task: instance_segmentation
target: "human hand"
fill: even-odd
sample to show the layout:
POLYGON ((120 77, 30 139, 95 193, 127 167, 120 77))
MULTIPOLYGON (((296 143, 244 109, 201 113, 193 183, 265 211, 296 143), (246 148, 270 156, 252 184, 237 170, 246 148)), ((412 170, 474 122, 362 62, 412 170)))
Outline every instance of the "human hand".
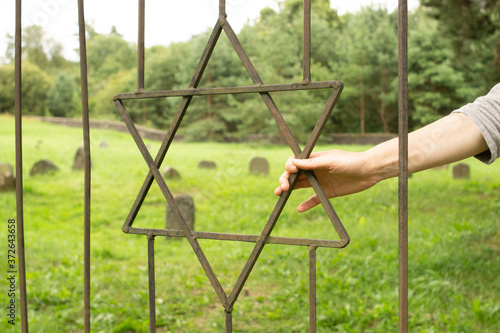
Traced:
MULTIPOLYGON (((275 189, 275 195, 280 196, 283 191, 288 191, 290 186, 289 181, 290 175, 300 170, 312 170, 318 179, 328 198, 332 198, 355 193, 362 191, 371 187, 383 178, 374 171, 368 152, 359 153, 337 150, 331 150, 311 154, 309 159, 297 159, 293 156, 289 158, 285 165, 285 171, 279 180, 280 186, 275 189)), ((304 212, 314 207, 320 203, 319 199, 315 194, 297 207, 297 212, 304 212)), ((311 187, 305 173, 301 173, 295 185, 294 189, 306 188, 311 187)))

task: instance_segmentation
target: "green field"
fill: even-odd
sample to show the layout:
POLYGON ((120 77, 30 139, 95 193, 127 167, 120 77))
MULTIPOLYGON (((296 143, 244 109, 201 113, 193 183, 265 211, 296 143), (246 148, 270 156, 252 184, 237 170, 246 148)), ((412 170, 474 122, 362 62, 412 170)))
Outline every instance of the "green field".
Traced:
MULTIPOLYGON (((450 168, 420 172, 409 179, 409 323, 411 332, 500 332, 500 169, 497 162, 490 167, 470 158, 471 179, 453 181, 450 168)), ((24 203, 29 319, 31 332, 82 332, 83 326, 83 173, 71 169, 75 152, 82 143, 81 129, 61 127, 26 119, 24 123, 24 203), (28 176, 31 166, 39 159, 51 159, 60 169, 59 173, 35 177, 28 176)), ((318 332, 398 332, 398 311, 397 180, 388 180, 363 193, 331 200, 351 238, 351 243, 344 249, 318 249, 318 332)), ((148 285, 146 236, 124 234, 120 229, 149 169, 129 134, 92 129, 92 332, 148 332, 148 285), (108 142, 108 148, 99 148, 101 141, 108 142)), ((163 165, 171 165, 181 172, 182 179, 166 181, 174 194, 189 193, 196 199, 196 230, 259 235, 277 200, 273 193, 285 161, 291 153, 288 147, 273 145, 174 142, 163 165), (248 162, 255 156, 267 157, 271 170, 269 176, 255 176, 248 173, 248 162), (203 159, 216 161, 218 169, 201 171, 196 166, 203 159)), ((235 306, 233 320, 234 332, 308 332, 308 248, 267 244, 235 306)), ((186 239, 156 238, 157 332, 224 332, 224 311, 186 239)), ((279 236, 338 239, 321 206, 303 214, 295 213, 295 207, 312 193, 305 190, 292 195, 272 235, 279 236)), ((253 247, 250 243, 199 240, 226 292, 230 291, 253 247)), ((165 220, 165 200, 155 184, 133 226, 162 228, 165 220)), ((2 116, 0 120, 0 161, 15 164, 14 118, 2 116)), ((6 276, 7 220, 15 217, 15 193, 0 193, 0 248, 4 253, 4 271, 6 276)), ((0 282, 1 332, 21 332, 19 314, 15 326, 7 324, 5 304, 9 301, 7 279, 0 282)), ((160 146, 159 142, 147 141, 153 156, 160 146)), ((360 150, 368 147, 350 146, 341 149, 360 150)))

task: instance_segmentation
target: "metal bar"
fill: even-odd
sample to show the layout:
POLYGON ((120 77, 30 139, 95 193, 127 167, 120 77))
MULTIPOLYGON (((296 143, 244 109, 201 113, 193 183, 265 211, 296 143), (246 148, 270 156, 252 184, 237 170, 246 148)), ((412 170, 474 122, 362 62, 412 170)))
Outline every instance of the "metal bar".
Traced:
POLYGON ((317 325, 317 312, 316 305, 317 300, 316 295, 316 251, 317 249, 314 245, 309 248, 309 321, 310 333, 315 333, 317 325))
MULTIPOLYGON (((183 99, 171 124, 159 150, 155 159, 156 167, 160 167, 165 157, 166 153, 172 142, 189 105, 192 99, 192 96, 188 96, 183 99)), ((218 21, 213 30, 206 47, 201 57, 189 86, 191 88, 196 88, 200 81, 204 71, 222 30, 222 28, 218 21)), ((135 219, 140 208, 152 184, 154 178, 150 170, 136 199, 122 228, 123 232, 127 232, 135 219)))
POLYGON ((88 102, 87 62, 86 49, 86 38, 84 10, 84 0, 78 0, 79 26, 80 56, 81 91, 82 109, 83 136, 84 144, 84 331, 89 333, 91 329, 90 320, 90 281, 91 277, 90 258, 91 226, 90 222, 91 216, 91 164, 90 141, 89 107, 88 102))
POLYGON ((156 299, 155 292, 155 265, 154 250, 154 246, 155 236, 151 234, 147 235, 148 245, 148 265, 149 287, 149 313, 150 333, 156 333, 156 318, 155 297, 156 299))
POLYGON ((399 248, 399 332, 404 333, 408 332, 408 53, 407 49, 408 41, 408 21, 407 0, 399 0, 398 11, 398 68, 399 90, 398 112, 399 122, 399 189, 398 198, 399 206, 398 210, 399 248))
POLYGON ((304 10, 304 16, 303 39, 303 82, 307 83, 311 81, 311 75, 310 71, 311 63, 311 0, 304 0, 303 4, 304 10))
POLYGON ((225 311, 226 332, 227 333, 231 333, 233 332, 232 325, 232 311, 225 311))
POLYGON ((18 259, 19 281, 20 303, 21 325, 21 329, 23 333, 28 332, 28 319, 26 277, 25 249, 24 230, 24 216, 23 181, 23 159, 22 136, 22 43, 22 0, 16 0, 16 13, 15 42, 15 118, 16 166, 16 219, 17 239, 18 259))
MULTIPOLYGON (((326 240, 302 238, 278 237, 268 236, 264 242, 266 244, 277 244, 284 245, 326 247, 327 248, 340 248, 344 247, 349 243, 344 240, 326 240)), ((260 236, 256 235, 248 235, 224 233, 205 232, 195 231, 190 231, 196 239, 206 239, 226 241, 234 241, 254 243, 258 241, 260 236)), ((131 227, 127 233, 145 235, 152 234, 156 236, 174 237, 181 238, 187 237, 185 231, 179 230, 151 229, 153 228, 139 228, 131 227)))
POLYGON ((225 19, 227 17, 226 8, 226 0, 219 0, 219 17, 223 19, 225 19))
POLYGON ((146 162, 153 176, 160 188, 165 198, 169 204, 175 216, 178 220, 186 233, 186 237, 189 241, 200 263, 211 283, 223 306, 226 306, 227 297, 222 287, 198 242, 189 229, 178 207, 175 202, 174 198, 158 169, 158 167, 149 152, 141 137, 121 101, 114 101, 124 121, 146 162))
POLYGON ((331 89, 340 90, 344 87, 341 81, 321 81, 319 82, 281 84, 259 85, 251 86, 229 87, 203 88, 194 88, 179 90, 172 90, 160 91, 124 93, 118 94, 114 96, 114 100, 144 99, 149 98, 174 97, 200 96, 207 95, 239 94, 252 93, 260 93, 286 91, 294 91, 320 89, 331 89))
POLYGON ((137 74, 138 84, 137 91, 140 92, 144 91, 144 82, 145 74, 144 76, 145 68, 145 0, 139 0, 138 17, 138 63, 137 74))

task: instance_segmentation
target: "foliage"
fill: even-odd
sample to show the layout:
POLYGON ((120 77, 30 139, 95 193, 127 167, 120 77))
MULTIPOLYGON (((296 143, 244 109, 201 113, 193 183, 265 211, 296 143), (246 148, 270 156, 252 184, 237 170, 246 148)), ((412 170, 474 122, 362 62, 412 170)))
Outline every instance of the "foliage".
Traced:
MULTIPOLYGON (((485 93, 500 80, 498 3, 492 0, 424 0, 420 8, 409 14, 409 83, 410 129, 425 125, 485 93)), ((311 75, 313 81, 340 80, 345 87, 326 127, 327 132, 397 132, 397 14, 382 7, 366 7, 356 13, 339 16, 327 0, 312 1, 311 75)), ((265 7, 255 21, 247 23, 237 35, 264 84, 302 82, 303 38, 302 0, 280 1, 277 10, 265 7)), ((258 94, 193 97, 178 133, 190 141, 242 141, 257 137, 277 141, 280 135, 266 105, 258 94)), ((41 87, 36 87, 29 82, 31 74, 27 74, 27 83, 23 90, 29 114, 43 114, 47 111, 62 116, 74 116, 72 110, 63 110, 60 105, 67 103, 75 106, 80 103, 70 102, 70 86, 78 87, 79 78, 78 64, 63 59, 61 45, 47 38, 40 25, 23 28, 23 57, 27 64, 23 71, 33 71, 41 87)), ((112 97, 118 93, 136 91, 136 45, 124 40, 115 27, 107 34, 98 32, 89 24, 87 31, 89 82, 89 102, 92 118, 119 119, 112 97)), ((146 49, 145 89, 149 91, 184 89, 188 88, 211 31, 205 31, 186 41, 163 46, 154 46, 146 49)), ((255 85, 223 31, 199 83, 199 88, 255 85)), ((300 140, 307 137, 328 97, 329 91, 311 91, 298 94, 271 93, 286 121, 300 140)), ((163 129, 168 129, 180 105, 180 98, 159 98, 136 101, 127 101, 126 105, 133 120, 138 123, 163 129)), ((13 97, 12 62, 13 43, 11 35, 6 57, 11 62, 0 67, 0 113, 12 112, 13 97)))
POLYGON ((48 92, 46 103, 48 110, 52 116, 63 117, 69 116, 74 114, 79 103, 75 99, 76 91, 73 78, 66 73, 62 71, 55 79, 53 85, 48 92))
MULTIPOLYGON (((452 180, 451 168, 417 173, 409 181, 409 332, 499 332, 500 318, 498 277, 500 273, 500 226, 498 216, 500 205, 500 169, 469 159, 472 177, 468 180, 452 180)), ((81 144, 82 130, 25 120, 23 130, 25 177, 24 211, 29 317, 31 330, 37 332, 80 332, 83 328, 83 173, 71 170, 75 151, 81 144), (34 177, 26 176, 32 164, 42 158, 49 158, 61 169, 58 174, 34 177)), ((398 328, 397 179, 381 183, 365 192, 331 201, 351 238, 351 243, 344 249, 319 248, 317 252, 318 332, 396 332, 398 328)), ((92 165, 91 270, 92 330, 96 332, 146 332, 148 328, 148 285, 146 236, 123 234, 121 228, 148 172, 141 154, 128 134, 104 130, 91 130, 92 165), (108 142, 108 148, 98 148, 102 141, 108 142)), ((181 180, 166 180, 174 195, 186 193, 194 197, 196 208, 196 230, 259 235, 277 199, 273 193, 285 161, 291 154, 290 149, 281 146, 254 144, 188 143, 175 141, 167 153, 164 165, 174 166, 181 174, 181 180), (270 164, 270 176, 249 175, 248 163, 255 155, 267 158, 270 164), (218 169, 201 172, 196 165, 203 159, 216 160, 218 169)), ((307 332, 308 326, 308 248, 266 244, 235 306, 233 317, 235 332, 307 332)), ((187 240, 155 238, 157 332, 224 332, 224 311, 187 240)), ((338 239, 321 206, 298 215, 294 207, 311 195, 311 190, 292 194, 273 231, 272 236, 338 239)), ((234 284, 254 245, 253 243, 198 240, 227 293, 234 284)), ((165 199, 154 182, 133 226, 163 228, 165 220, 165 199)), ((0 161, 15 163, 14 118, 1 115, 0 131, 0 161)), ((15 192, 0 193, 0 210, 4 219, 15 218, 15 192)), ((146 140, 153 155, 162 143, 146 140)), ((7 228, 1 228, 0 239, 6 240, 7 228)), ((7 294, 1 292, 0 303, 7 304, 7 294)), ((353 150, 369 148, 353 146, 335 148, 353 150)), ((7 290, 7 279, 1 279, 0 288, 7 290)), ((12 332, 21 332, 21 325, 18 321, 12 332)), ((5 315, 0 325, 7 325, 5 315)))
MULTIPOLYGON (((24 114, 45 116, 45 104, 48 92, 52 84, 52 78, 44 71, 37 66, 28 62, 24 62, 22 74, 22 104, 24 114)), ((9 64, 0 68, 0 113, 14 113, 14 64, 9 64)))

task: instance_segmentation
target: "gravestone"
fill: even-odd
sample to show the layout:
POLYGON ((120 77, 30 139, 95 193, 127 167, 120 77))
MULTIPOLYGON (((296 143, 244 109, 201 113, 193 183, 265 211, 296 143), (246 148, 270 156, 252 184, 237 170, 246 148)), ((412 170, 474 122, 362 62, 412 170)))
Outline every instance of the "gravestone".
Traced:
POLYGON ((49 160, 41 160, 37 162, 36 162, 31 169, 30 174, 30 176, 40 175, 50 173, 55 173, 59 171, 59 170, 55 164, 49 160))
POLYGON ((216 163, 212 161, 200 161, 198 165, 199 168, 204 169, 216 169, 216 163))
POLYGON ((470 177, 470 169, 468 165, 463 163, 458 163, 460 164, 456 164, 453 168, 453 178, 456 179, 469 179, 470 177))
POLYGON ((177 170, 170 166, 166 166, 162 171, 162 174, 164 178, 169 179, 179 179, 181 178, 179 173, 177 170))
MULTIPOLYGON (((85 168, 85 152, 84 147, 79 147, 75 155, 75 157, 72 169, 75 170, 84 170, 85 168)), ((91 167, 92 169, 92 165, 91 163, 91 167)))
POLYGON ((260 157, 256 157, 251 160, 251 161, 249 165, 249 169, 251 173, 255 174, 268 175, 269 173, 269 165, 268 161, 264 158, 260 157))
POLYGON ((85 167, 85 163, 84 165, 85 159, 85 152, 83 147, 79 147, 75 155, 75 157, 72 169, 75 170, 83 170, 85 167))
POLYGON ((16 181, 12 165, 6 163, 0 162, 0 192, 14 191, 16 188, 16 181))
MULTIPOLYGON (((179 195, 174 197, 174 199, 181 213, 181 214, 189 228, 192 232, 194 230, 195 214, 195 207, 193 198, 189 195, 185 194, 183 195, 179 195)), ((181 224, 177 219, 169 204, 167 202, 166 209, 166 229, 171 230, 185 230, 181 224)))

